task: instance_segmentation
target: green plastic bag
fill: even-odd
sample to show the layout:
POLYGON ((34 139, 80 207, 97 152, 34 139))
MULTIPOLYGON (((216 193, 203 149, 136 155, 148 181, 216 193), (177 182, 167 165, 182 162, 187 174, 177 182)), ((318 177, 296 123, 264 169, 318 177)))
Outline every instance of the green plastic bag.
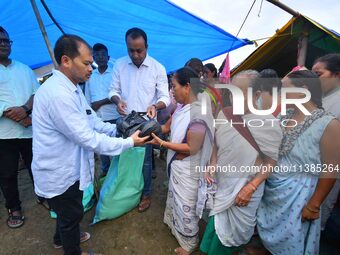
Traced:
POLYGON ((119 155, 112 158, 111 164, 105 180, 99 194, 99 200, 96 209, 96 213, 93 220, 93 224, 103 220, 116 218, 128 212, 137 206, 140 201, 141 194, 144 186, 144 181, 142 172, 145 153, 145 148, 141 147, 134 148, 131 148, 119 155))

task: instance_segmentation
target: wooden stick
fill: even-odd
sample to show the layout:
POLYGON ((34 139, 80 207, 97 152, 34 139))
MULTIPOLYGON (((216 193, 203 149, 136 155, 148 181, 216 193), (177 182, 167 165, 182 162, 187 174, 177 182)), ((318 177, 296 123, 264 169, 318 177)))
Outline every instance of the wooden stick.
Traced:
POLYGON ((30 1, 36 17, 42 34, 45 41, 45 43, 48 49, 48 51, 52 60, 54 67, 57 68, 58 66, 58 65, 54 57, 54 56, 51 45, 49 40, 43 23, 38 9, 36 4, 35 0, 32 0, 30 1))
POLYGON ((301 13, 297 12, 286 5, 282 3, 277 0, 267 0, 267 1, 280 8, 287 12, 296 17, 300 16, 300 14, 301 13))

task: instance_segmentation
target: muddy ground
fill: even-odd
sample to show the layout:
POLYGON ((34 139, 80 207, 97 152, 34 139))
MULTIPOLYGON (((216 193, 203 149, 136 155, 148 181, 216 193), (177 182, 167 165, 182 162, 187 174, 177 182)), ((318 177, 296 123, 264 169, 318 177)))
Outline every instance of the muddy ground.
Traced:
MULTIPOLYGON (((173 251, 178 245, 175 239, 162 221, 166 198, 167 190, 165 164, 163 160, 156 158, 156 169, 157 177, 154 181, 154 190, 152 200, 152 204, 149 210, 143 213, 138 213, 136 209, 115 220, 103 221, 93 226, 89 226, 95 212, 95 208, 86 213, 81 224, 81 230, 90 232, 92 237, 89 241, 81 245, 83 250, 91 249, 95 252, 99 252, 105 255, 124 254, 175 254, 173 251)), ((33 188, 26 169, 19 172, 19 181, 20 195, 24 212, 26 218, 25 223, 21 228, 15 229, 8 228, 6 224, 7 212, 4 206, 4 199, 2 194, 0 194, 0 255, 33 255, 44 254, 59 255, 63 254, 62 249, 57 250, 53 248, 52 240, 55 228, 55 220, 50 217, 48 211, 36 203, 33 188)))

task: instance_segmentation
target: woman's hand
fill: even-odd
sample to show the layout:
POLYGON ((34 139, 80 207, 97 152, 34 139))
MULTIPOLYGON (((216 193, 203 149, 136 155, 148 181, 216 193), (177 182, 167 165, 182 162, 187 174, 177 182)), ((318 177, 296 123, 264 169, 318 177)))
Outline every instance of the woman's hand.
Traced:
POLYGON ((163 140, 153 133, 151 134, 153 138, 151 141, 147 142, 147 144, 159 145, 163 145, 165 141, 163 140))
POLYGON ((302 211, 302 215, 301 218, 302 222, 307 221, 311 221, 319 218, 320 216, 320 208, 314 207, 310 205, 308 203, 303 207, 302 211))
POLYGON ((236 197, 235 202, 236 206, 243 207, 248 205, 252 196, 256 189, 257 188, 249 183, 248 183, 241 189, 236 197))
POLYGON ((212 185, 215 181, 215 172, 211 171, 211 168, 214 166, 207 166, 208 172, 207 170, 204 174, 204 178, 209 185, 212 185))

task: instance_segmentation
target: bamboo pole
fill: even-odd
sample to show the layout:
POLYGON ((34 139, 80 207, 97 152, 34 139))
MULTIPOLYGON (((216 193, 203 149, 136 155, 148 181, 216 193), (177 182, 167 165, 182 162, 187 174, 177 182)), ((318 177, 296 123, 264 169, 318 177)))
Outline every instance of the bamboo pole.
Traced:
POLYGON ((48 49, 49 54, 52 60, 54 67, 57 68, 58 66, 58 65, 54 57, 53 51, 49 40, 43 23, 38 9, 36 4, 35 0, 30 0, 31 4, 37 20, 42 34, 46 45, 48 49))
POLYGON ((306 22, 303 27, 303 31, 300 37, 298 47, 297 65, 300 66, 305 66, 306 62, 308 47, 309 31, 309 27, 307 22, 306 22))
MULTIPOLYGON (((298 48, 297 65, 300 66, 305 66, 307 55, 308 47, 309 27, 307 23, 305 23, 303 29, 303 31, 299 39, 298 48)), ((294 10, 282 3, 277 0, 266 0, 269 2, 287 12, 295 17, 301 16, 300 15, 300 13, 294 10)))
POLYGON ((301 13, 297 12, 289 7, 282 3, 277 0, 267 0, 267 1, 280 8, 287 12, 296 17, 300 16, 300 14, 301 13))

